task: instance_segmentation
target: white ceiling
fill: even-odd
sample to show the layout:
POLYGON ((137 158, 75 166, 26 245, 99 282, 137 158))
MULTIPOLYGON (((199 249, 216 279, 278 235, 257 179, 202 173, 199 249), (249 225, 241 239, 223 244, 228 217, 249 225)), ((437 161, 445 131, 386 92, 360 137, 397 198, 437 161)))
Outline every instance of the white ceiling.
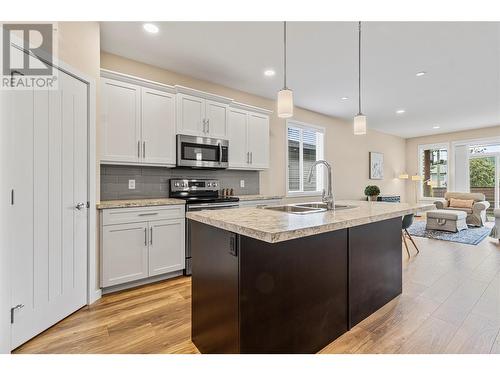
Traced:
MULTIPOLYGON (((496 125, 500 124, 500 23, 472 22, 365 22, 363 26, 362 78, 363 112, 368 116, 368 127, 404 137, 410 137, 496 125), (399 116, 394 112, 399 109, 406 109, 405 113, 399 116), (428 73, 422 77, 415 77, 420 70, 428 73), (440 129, 431 128, 438 124, 440 129)), ((146 33, 139 22, 102 22, 101 27, 101 48, 105 51, 265 97, 274 99, 282 84, 282 68, 283 28, 281 22, 156 22, 160 29, 159 33, 154 35, 146 33), (277 75, 271 78, 265 77, 262 72, 267 68, 275 68, 277 75)), ((357 22, 289 22, 288 27, 288 86, 295 91, 295 105, 332 116, 350 119, 357 113, 357 22), (349 100, 340 100, 345 95, 349 100)))

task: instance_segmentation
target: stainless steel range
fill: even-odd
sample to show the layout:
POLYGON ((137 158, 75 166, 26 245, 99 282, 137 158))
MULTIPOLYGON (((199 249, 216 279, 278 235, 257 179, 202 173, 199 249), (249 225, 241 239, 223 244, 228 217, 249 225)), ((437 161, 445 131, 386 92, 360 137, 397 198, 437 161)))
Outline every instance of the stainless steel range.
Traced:
MULTIPOLYGON (((169 186, 169 196, 172 198, 184 199, 186 202, 186 212, 193 211, 223 209, 235 208, 239 207, 239 198, 235 197, 225 197, 219 196, 220 185, 218 180, 210 179, 171 179, 169 186)), ((185 275, 191 275, 191 251, 189 222, 186 218, 186 260, 185 275)))

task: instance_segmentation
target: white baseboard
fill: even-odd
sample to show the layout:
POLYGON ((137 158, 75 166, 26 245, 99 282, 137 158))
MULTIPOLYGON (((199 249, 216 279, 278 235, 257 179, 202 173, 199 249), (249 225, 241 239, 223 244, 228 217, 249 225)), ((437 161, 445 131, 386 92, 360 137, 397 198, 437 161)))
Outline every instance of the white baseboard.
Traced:
POLYGON ((165 274, 151 277, 147 278, 118 285, 102 288, 102 295, 119 291, 156 282, 168 279, 179 276, 183 274, 183 270, 180 270, 165 274))
POLYGON ((101 298, 102 298, 102 290, 100 289, 95 289, 90 295, 89 305, 94 303, 101 298))

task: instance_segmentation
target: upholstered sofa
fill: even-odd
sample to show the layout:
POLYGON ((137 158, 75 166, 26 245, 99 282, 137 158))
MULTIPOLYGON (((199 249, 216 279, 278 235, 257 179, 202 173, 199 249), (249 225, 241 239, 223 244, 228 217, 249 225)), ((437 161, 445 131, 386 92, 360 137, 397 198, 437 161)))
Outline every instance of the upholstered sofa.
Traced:
POLYGON ((447 192, 444 198, 441 198, 434 202, 437 208, 437 209, 454 210, 459 211, 463 211, 467 213, 466 221, 468 225, 475 226, 483 226, 486 221, 486 211, 490 206, 489 202, 485 200, 485 195, 481 193, 467 193, 451 192, 447 192), (474 202, 471 208, 456 207, 450 207, 450 200, 451 198, 463 200, 473 200, 474 202))
POLYGON ((494 210, 495 221, 495 225, 492 230, 490 235, 492 238, 499 239, 500 241, 500 208, 494 210))

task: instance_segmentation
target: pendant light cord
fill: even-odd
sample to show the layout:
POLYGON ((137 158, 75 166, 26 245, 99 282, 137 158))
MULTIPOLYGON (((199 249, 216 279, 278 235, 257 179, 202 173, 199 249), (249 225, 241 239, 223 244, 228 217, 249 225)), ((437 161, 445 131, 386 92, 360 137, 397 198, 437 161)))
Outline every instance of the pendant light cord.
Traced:
POLYGON ((358 114, 361 114, 361 63, 361 21, 359 21, 358 24, 358 114))
POLYGON ((285 20, 284 23, 284 89, 288 88, 287 87, 287 79, 286 81, 287 75, 287 24, 285 20))

